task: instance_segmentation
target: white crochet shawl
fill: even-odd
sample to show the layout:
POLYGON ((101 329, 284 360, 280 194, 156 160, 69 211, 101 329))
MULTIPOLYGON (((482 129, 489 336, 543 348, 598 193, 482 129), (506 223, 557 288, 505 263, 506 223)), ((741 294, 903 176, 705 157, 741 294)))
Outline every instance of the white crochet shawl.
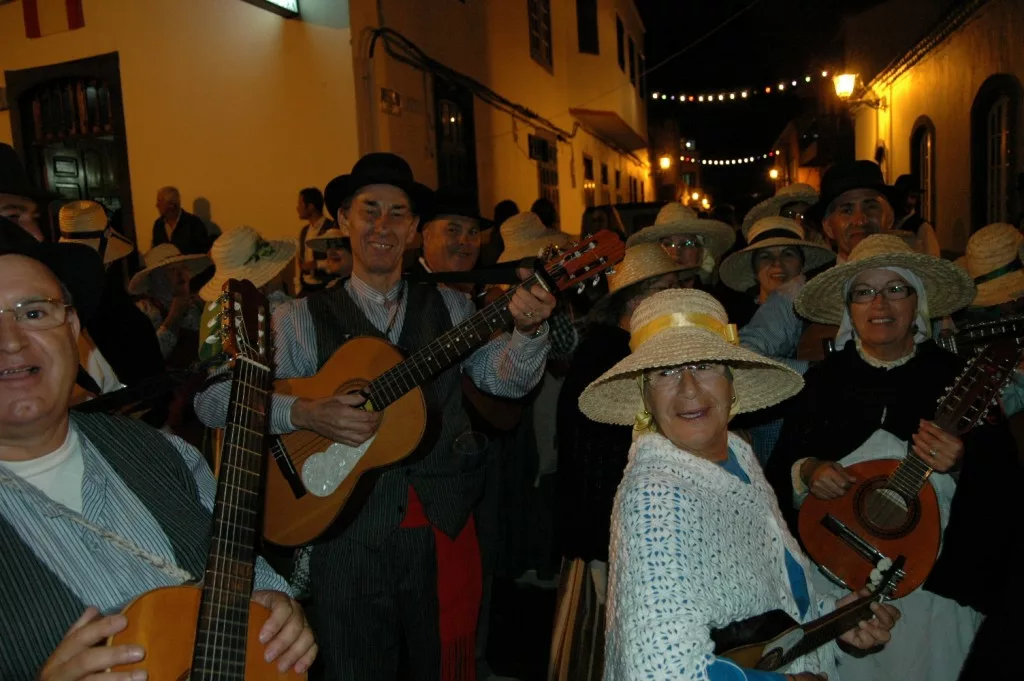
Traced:
MULTIPOLYGON (((682 451, 661 435, 643 434, 631 447, 629 461, 616 496, 612 518, 607 623, 605 680, 618 681, 638 679, 708 680, 707 668, 714 660, 710 630, 778 608, 800 621, 785 565, 786 549, 804 568, 811 600, 804 622, 834 609, 834 599, 815 595, 810 579, 810 563, 786 528, 773 493, 747 443, 730 432, 728 444, 751 481, 748 485, 719 465, 682 451)), ((832 643, 790 665, 785 672, 826 672, 832 681, 838 679, 835 663, 840 648, 832 643)))

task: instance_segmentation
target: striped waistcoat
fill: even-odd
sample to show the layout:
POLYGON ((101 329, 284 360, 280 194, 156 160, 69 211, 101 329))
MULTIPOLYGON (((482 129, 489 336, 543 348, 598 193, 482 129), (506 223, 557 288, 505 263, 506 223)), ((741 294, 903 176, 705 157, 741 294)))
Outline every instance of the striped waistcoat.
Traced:
MULTIPOLYGON (((456 537, 465 524, 482 491, 485 471, 478 465, 468 469, 453 452, 452 445, 457 436, 469 429, 469 420, 462 408, 459 369, 457 364, 422 387, 427 407, 427 425, 424 437, 416 451, 403 461, 381 470, 373 490, 355 515, 345 516, 341 524, 343 537, 374 548, 399 526, 405 515, 409 484, 414 487, 431 524, 452 538, 456 537)), ((321 367, 345 341, 356 336, 383 337, 352 300, 341 285, 309 298, 309 308, 316 334, 318 361, 321 367)), ((435 286, 409 284, 405 319, 399 341, 401 351, 411 354, 452 328, 451 316, 442 296, 435 286)))
MULTIPOLYGON (((173 548, 177 565, 195 575, 202 575, 205 568, 211 517, 199 502, 196 484, 179 454, 160 432, 140 422, 117 416, 71 412, 71 418, 83 438, 87 439, 152 514, 167 536, 173 548)), ((6 520, 0 516, 0 680, 18 681, 34 679, 42 665, 87 606, 35 554, 6 520)))

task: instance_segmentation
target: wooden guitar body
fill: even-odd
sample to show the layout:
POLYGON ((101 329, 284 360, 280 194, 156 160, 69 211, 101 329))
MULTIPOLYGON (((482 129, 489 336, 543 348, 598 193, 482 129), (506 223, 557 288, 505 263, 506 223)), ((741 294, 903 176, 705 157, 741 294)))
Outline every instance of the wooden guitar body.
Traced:
MULTIPOLYGON (((296 546, 309 543, 333 524, 352 495, 361 476, 367 472, 402 460, 415 450, 423 436, 426 425, 426 405, 422 390, 416 386, 385 408, 377 435, 351 472, 331 495, 323 497, 307 492, 299 497, 274 460, 268 462, 264 537, 273 543, 284 546, 296 546)), ((373 380, 405 359, 404 355, 392 345, 376 337, 359 337, 346 342, 313 377, 275 381, 275 392, 305 398, 315 399, 361 391, 373 380)), ((310 431, 296 431, 281 438, 285 450, 299 475, 306 460, 335 443, 310 431)))
MULTIPOLYGON (((109 639, 108 645, 134 644, 142 646, 146 652, 146 658, 138 663, 116 667, 113 671, 147 670, 149 681, 188 681, 192 662, 202 589, 197 586, 177 586, 157 589, 144 594, 130 603, 122 613, 128 618, 127 628, 109 639)), ((258 639, 259 631, 270 616, 270 610, 257 603, 250 603, 248 634, 246 649, 245 681, 300 681, 307 678, 306 674, 297 674, 293 671, 279 672, 275 662, 269 663, 264 660, 264 646, 258 639)))
POLYGON ((937 558, 940 545, 941 527, 937 497, 931 485, 925 484, 910 502, 884 486, 900 464, 898 460, 882 459, 850 465, 845 469, 858 480, 844 496, 826 501, 808 495, 799 511, 799 533, 809 556, 819 565, 824 567, 854 591, 867 585, 876 562, 862 549, 855 548, 855 542, 844 539, 823 522, 829 517, 834 518, 884 556, 893 558, 901 554, 906 556, 905 575, 895 590, 893 598, 901 597, 919 587, 926 579, 937 558))

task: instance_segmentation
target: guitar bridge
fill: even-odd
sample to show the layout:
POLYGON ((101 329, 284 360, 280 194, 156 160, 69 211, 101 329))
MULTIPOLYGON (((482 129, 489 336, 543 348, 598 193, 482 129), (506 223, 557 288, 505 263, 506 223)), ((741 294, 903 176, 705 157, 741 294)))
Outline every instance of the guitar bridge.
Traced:
MULTIPOLYGON (((822 518, 821 523, 825 528, 845 543, 866 561, 876 567, 880 561, 888 557, 846 525, 831 514, 827 514, 822 518)), ((838 577, 823 569, 827 577, 841 585, 846 586, 838 577)), ((906 575, 903 570, 899 570, 898 573, 901 578, 906 575)))

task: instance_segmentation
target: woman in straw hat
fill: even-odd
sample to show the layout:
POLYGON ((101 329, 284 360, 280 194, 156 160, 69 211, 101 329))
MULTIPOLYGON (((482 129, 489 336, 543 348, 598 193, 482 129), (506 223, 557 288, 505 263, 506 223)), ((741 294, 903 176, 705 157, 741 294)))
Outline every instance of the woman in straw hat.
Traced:
POLYGON ((570 236, 556 229, 548 229, 536 214, 531 212, 524 212, 507 219, 500 227, 500 232, 504 245, 502 252, 498 259, 498 263, 511 263, 527 258, 539 257, 550 246, 561 247, 570 242, 570 236))
POLYGON ((749 294, 756 298, 758 304, 764 303, 768 296, 784 284, 809 271, 823 266, 835 260, 835 254, 826 246, 814 244, 806 240, 804 229, 794 220, 782 217, 766 217, 756 222, 749 230, 747 247, 728 256, 720 265, 720 276, 723 282, 733 290, 749 294))
POLYGON ((749 241, 749 233, 754 224, 763 218, 772 217, 783 217, 795 220, 804 229, 808 239, 813 243, 821 245, 827 244, 819 225, 813 224, 807 216, 809 210, 819 199, 819 192, 807 183, 793 183, 778 190, 775 195, 755 205, 744 217, 741 228, 743 236, 749 241))
MULTIPOLYGON (((844 495, 855 480, 843 467, 866 460, 905 457, 908 445, 934 472, 928 477, 939 498, 944 533, 942 553, 925 586, 898 601, 904 617, 894 645, 872 658, 844 660, 839 669, 844 679, 928 679, 932 681, 955 680, 981 618, 978 610, 985 610, 993 597, 982 575, 994 576, 1000 568, 983 566, 1005 539, 986 529, 986 518, 1015 516, 1002 500, 985 498, 1010 489, 993 474, 1014 477, 1014 449, 1004 425, 982 425, 959 438, 933 423, 936 402, 961 371, 962 361, 931 341, 931 318, 950 314, 970 303, 976 290, 967 273, 952 263, 915 251, 899 236, 875 234, 855 246, 847 262, 819 275, 805 286, 796 301, 797 312, 813 321, 840 325, 836 345, 841 349, 807 372, 805 390, 795 399, 766 470, 791 527, 796 527, 796 508, 808 493, 824 499, 844 495), (950 472, 961 464, 959 485, 950 472)), ((819 588, 842 592, 819 576, 819 588)))
POLYGON ((332 286, 339 280, 347 278, 351 274, 353 263, 350 239, 346 230, 339 228, 334 228, 326 231, 321 235, 307 239, 306 245, 317 254, 324 254, 325 259, 323 275, 326 280, 326 286, 332 286))
MULTIPOLYGON (((591 384, 580 397, 580 408, 591 420, 634 427, 637 433, 615 501, 612 519, 605 679, 702 679, 755 678, 729 661, 715 657, 711 629, 780 608, 797 621, 810 621, 838 604, 817 596, 810 584, 810 564, 786 528, 772 494, 748 445, 727 429, 734 414, 760 409, 795 395, 804 383, 798 373, 738 346, 736 327, 730 324, 720 303, 703 291, 675 290, 657 293, 641 303, 631 318, 630 355, 591 384)), ((897 613, 889 606, 876 606, 875 617, 843 635, 844 642, 865 650, 885 642, 897 613)), ((820 671, 834 677, 837 649, 830 645, 795 661, 784 673, 757 677, 767 679, 818 679, 820 671)))
POLYGON ((151 320, 168 367, 175 368, 186 368, 196 359, 201 303, 191 292, 190 283, 193 277, 209 267, 210 257, 205 255, 182 255, 174 244, 164 243, 153 248, 144 255, 145 268, 136 274, 129 283, 129 293, 136 297, 136 305, 151 320))
POLYGON ((615 490, 624 470, 631 437, 629 428, 595 423, 582 414, 577 402, 585 387, 629 354, 629 320, 638 304, 657 292, 679 287, 684 268, 672 259, 658 243, 643 243, 626 249, 625 258, 608 277, 609 293, 592 310, 558 398, 557 417, 558 454, 556 518, 557 543, 564 559, 552 664, 560 670, 556 678, 601 679, 603 646, 582 644, 603 637, 610 519, 615 490))

